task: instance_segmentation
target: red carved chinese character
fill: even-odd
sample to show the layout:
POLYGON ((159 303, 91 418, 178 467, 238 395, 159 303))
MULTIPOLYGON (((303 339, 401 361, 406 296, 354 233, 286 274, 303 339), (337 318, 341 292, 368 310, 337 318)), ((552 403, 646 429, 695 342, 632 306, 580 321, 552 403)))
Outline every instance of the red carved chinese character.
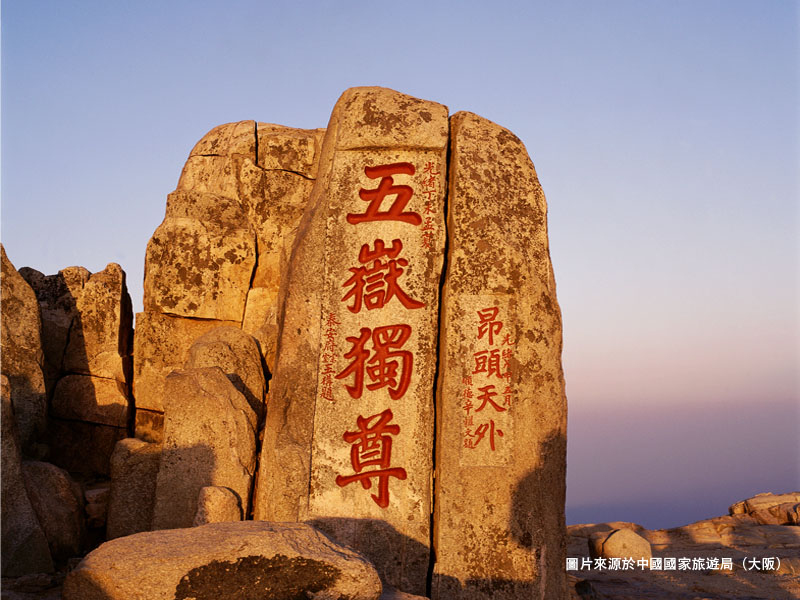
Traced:
POLYGON ((499 428, 495 428, 494 420, 490 420, 490 424, 483 424, 478 427, 475 433, 476 440, 472 443, 471 448, 476 448, 486 434, 487 429, 490 429, 490 435, 489 439, 490 443, 490 447, 492 451, 496 451, 495 442, 495 429, 498 436, 503 437, 503 432, 499 428))
POLYGON ((361 328, 359 337, 346 337, 346 341, 350 342, 354 345, 348 352, 344 354, 344 357, 353 359, 352 363, 340 373, 336 375, 336 379, 342 379, 354 373, 355 378, 354 385, 346 385, 346 389, 352 398, 360 398, 363 390, 364 372, 365 361, 369 356, 369 351, 364 348, 365 345, 370 336, 371 332, 370 328, 361 328))
POLYGON ((396 400, 403 396, 409 386, 413 363, 413 354, 407 351, 395 350, 401 348, 409 338, 411 333, 411 326, 403 324, 375 328, 373 332, 373 341, 374 353, 372 358, 367 364, 369 377, 374 383, 366 385, 369 390, 373 390, 388 386, 390 397, 396 400), (398 369, 402 364, 401 373, 398 378, 398 369))
POLYGON ((488 331, 489 344, 493 346, 493 336, 495 333, 499 333, 503 325, 501 321, 494 321, 500 309, 497 307, 490 307, 488 308, 477 311, 480 320, 478 328, 478 339, 482 339, 488 331))
POLYGON ((483 393, 476 398, 482 401, 481 405, 477 408, 475 412, 479 412, 482 411, 488 402, 494 409, 499 412, 505 412, 507 409, 500 406, 494 402, 493 397, 498 395, 498 393, 494 391, 494 385, 488 385, 477 389, 483 393))
POLYGON ((475 368, 472 373, 487 373, 487 377, 491 377, 494 373, 499 379, 505 376, 500 372, 500 361, 501 357, 500 352, 496 349, 491 350, 486 350, 474 353, 475 362, 476 362, 475 368))
POLYGON ((433 176, 441 174, 437 171, 434 172, 435 165, 432 161, 428 161, 423 168, 423 172, 433 176))
POLYGON ((510 333, 506 333, 508 334, 505 334, 502 344, 503 345, 515 345, 515 343, 510 341, 510 333))
POLYGON ((395 163, 393 164, 365 167, 365 173, 370 179, 382 178, 376 189, 370 190, 362 188, 359 192, 360 199, 370 202, 364 214, 349 213, 346 218, 348 223, 355 224, 374 221, 396 220, 416 225, 421 224, 421 218, 419 214, 414 212, 402 212, 415 192, 410 186, 402 185, 395 185, 391 175, 398 174, 414 175, 415 167, 410 163, 395 163), (397 196, 387 211, 380 212, 381 204, 386 197, 392 195, 397 196))
POLYGON ((353 385, 346 385, 347 389, 352 398, 360 398, 363 392, 364 376, 365 372, 373 383, 367 384, 367 389, 372 390, 388 387, 390 397, 396 400, 404 395, 409 385, 413 366, 413 354, 408 351, 399 350, 411 336, 411 326, 406 324, 389 325, 373 329, 361 328, 359 337, 349 337, 345 339, 354 345, 343 357, 353 359, 350 365, 337 375, 336 379, 343 379, 353 374, 355 378, 353 385), (364 347, 372 335, 373 353, 369 361, 370 353, 364 347))
POLYGON ((378 495, 371 494, 372 499, 382 508, 386 508, 389 503, 388 477, 395 477, 403 481, 408 477, 404 468, 390 468, 392 440, 389 434, 396 435, 401 431, 398 425, 387 425, 393 417, 392 411, 387 409, 380 413, 366 418, 362 416, 357 417, 357 431, 343 433, 343 439, 352 445, 350 455, 352 467, 356 474, 345 476, 340 475, 336 477, 336 484, 343 487, 355 481, 360 481, 364 489, 370 489, 372 485, 372 478, 378 477, 378 495), (373 466, 379 469, 364 471, 364 468, 373 466))
POLYGON ((396 297, 404 307, 410 309, 423 308, 425 304, 409 297, 399 286, 397 280, 404 271, 401 267, 408 266, 408 261, 402 258, 395 260, 402 249, 402 241, 395 238, 390 249, 386 249, 384 240, 375 240, 373 249, 371 251, 368 244, 363 245, 359 253, 359 261, 363 264, 374 263, 369 267, 359 267, 348 269, 353 274, 341 287, 353 286, 341 300, 345 302, 352 297, 354 303, 347 309, 354 313, 360 312, 363 303, 368 310, 383 307, 392 297, 396 297), (379 259, 385 256, 391 259, 384 263, 379 259))

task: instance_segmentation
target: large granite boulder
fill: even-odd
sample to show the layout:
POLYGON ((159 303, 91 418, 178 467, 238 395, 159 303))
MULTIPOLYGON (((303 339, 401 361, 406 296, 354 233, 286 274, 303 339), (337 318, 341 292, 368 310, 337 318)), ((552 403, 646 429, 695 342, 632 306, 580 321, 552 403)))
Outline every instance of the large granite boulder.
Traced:
POLYGON ((2 564, 2 576, 7 577, 20 576, 33 573, 50 572, 54 570, 47 540, 26 491, 22 470, 22 466, 9 380, 5 375, 0 375, 0 396, 2 407, 0 441, 2 456, 2 480, 0 506, 2 510, 2 531, 0 537, 2 564))
POLYGON ((592 558, 631 558, 637 561, 644 558, 649 559, 652 555, 650 542, 630 529, 623 528, 607 532, 599 532, 589 537, 589 553, 592 558))
POLYGON ((562 330, 548 243, 545 198, 533 164, 522 142, 511 132, 473 113, 460 112, 451 117, 448 201, 448 255, 440 318, 435 536, 436 558, 432 598, 504 599, 561 597, 566 589, 563 571, 565 548, 566 400, 561 362, 562 330))
POLYGON ((256 459, 256 414, 243 395, 237 390, 219 367, 174 371, 166 379, 164 440, 157 481, 152 529, 191 527, 197 510, 197 501, 200 490, 206 486, 224 486, 236 493, 243 508, 249 505, 252 480, 256 459))
POLYGON ((164 414, 164 384, 166 376, 174 370, 183 368, 193 342, 209 331, 223 325, 238 326, 236 322, 224 322, 212 320, 181 318, 158 312, 147 311, 137 314, 134 344, 134 367, 133 394, 136 400, 137 418, 137 436, 148 441, 160 441, 161 431, 147 428, 148 421, 143 417, 140 425, 139 412, 143 410, 164 414))
POLYGON ((107 539, 112 539, 150 530, 155 499, 156 484, 161 454, 161 445, 154 443, 148 443, 135 438, 126 438, 117 443, 111 456, 110 466, 111 486, 107 512, 106 531, 107 539))
POLYGON ((429 563, 430 520, 438 293, 443 260, 444 194, 448 127, 446 106, 380 88, 355 88, 344 92, 333 110, 320 155, 318 173, 309 206, 299 226, 283 296, 279 346, 270 391, 254 517, 269 520, 311 520, 333 538, 362 552, 375 564, 385 581, 404 591, 422 593, 429 563), (385 470, 373 477, 356 456, 358 432, 378 439, 370 465, 382 465, 385 470), (430 238, 424 228, 429 223, 440 234, 430 238))
POLYGON ((49 545, 51 555, 54 560, 61 561, 80 555, 85 540, 86 532, 82 490, 66 471, 50 463, 34 461, 26 461, 22 463, 23 477, 27 493, 49 545))
POLYGON ((377 600, 381 594, 381 582, 373 566, 360 555, 335 543, 310 525, 245 521, 234 523, 216 523, 192 528, 142 533, 110 541, 88 555, 66 579, 63 590, 63 600, 219 600, 225 598, 278 600, 315 598, 337 600, 377 600))
POLYGON ((43 372, 44 356, 42 348, 42 328, 39 304, 31 287, 17 271, 6 255, 5 249, 0 245, 1 274, 0 279, 0 312, 2 316, 2 327, 0 333, 1 372, 9 379, 10 401, 13 406, 22 452, 35 458, 40 457, 44 452, 38 445, 46 427, 47 398, 43 372))
POLYGON ((240 329, 229 326, 222 326, 211 330, 200 337, 190 347, 185 367, 187 369, 211 367, 220 367, 234 386, 247 400, 260 420, 264 412, 264 395, 266 386, 261 354, 254 338, 240 329))

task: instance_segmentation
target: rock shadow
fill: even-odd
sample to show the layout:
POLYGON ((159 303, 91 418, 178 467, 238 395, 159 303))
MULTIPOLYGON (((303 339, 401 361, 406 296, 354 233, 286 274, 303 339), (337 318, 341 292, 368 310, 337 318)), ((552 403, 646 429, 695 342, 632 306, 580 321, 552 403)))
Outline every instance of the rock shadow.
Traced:
POLYGON ((381 520, 335 517, 322 517, 305 521, 323 532, 336 542, 353 549, 362 554, 372 562, 383 582, 399 590, 416 595, 425 595, 427 586, 426 575, 429 567, 430 553, 428 546, 396 530, 391 524, 381 520))
MULTIPOLYGON (((566 488, 565 477, 566 435, 560 433, 549 437, 539 446, 540 466, 526 473, 515 485, 512 493, 508 528, 509 542, 529 552, 535 575, 529 581, 510 573, 506 578, 476 573, 472 576, 456 576, 443 572, 434 572, 429 593, 433 600, 477 599, 515 600, 519 598, 551 599, 565 597, 567 587, 565 570, 566 548, 566 529, 564 513, 566 488)), ((480 564, 473 567, 475 571, 495 572, 512 571, 510 557, 502 552, 503 543, 499 543, 497 552, 490 555, 492 564, 480 564)), ((493 540, 485 540, 489 545, 493 540)))
MULTIPOLYGON (((165 445, 162 450, 159 468, 156 481, 151 530, 192 527, 197 510, 199 493, 202 487, 220 485, 212 480, 215 469, 215 459, 213 450, 207 444, 197 444, 192 446, 178 447, 169 447, 165 445)), ((247 502, 240 497, 235 491, 231 490, 236 496, 240 506, 246 506, 247 502)))

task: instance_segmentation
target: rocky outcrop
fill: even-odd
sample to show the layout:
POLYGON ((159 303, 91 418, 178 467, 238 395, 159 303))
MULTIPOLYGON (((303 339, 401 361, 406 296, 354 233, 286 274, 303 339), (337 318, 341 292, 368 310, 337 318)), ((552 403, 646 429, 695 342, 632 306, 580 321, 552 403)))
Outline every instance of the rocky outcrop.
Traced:
MULTIPOLYGON (((137 316, 137 332, 134 353, 134 394, 137 403, 136 436, 149 441, 162 440, 164 379, 172 370, 183 367, 193 341, 211 329, 223 325, 239 328, 254 336, 267 368, 272 368, 276 348, 278 292, 297 227, 315 177, 322 130, 302 130, 248 121, 217 126, 199 141, 190 153, 176 190, 168 196, 165 218, 148 245, 145 264, 144 313, 137 316)), ((255 395, 250 402, 263 404, 263 390, 247 389, 255 395)))
POLYGON ((771 493, 762 493, 743 501, 734 504, 728 509, 731 515, 748 514, 761 524, 776 525, 800 525, 800 492, 794 492, 785 494, 776 495, 771 493))
POLYGON ((258 598, 266 600, 281 600, 287 598, 347 598, 353 600, 377 600, 381 593, 380 579, 371 564, 357 553, 335 543, 306 524, 282 524, 250 521, 234 523, 216 523, 193 528, 142 533, 108 542, 87 556, 64 582, 63 600, 207 600, 225 598, 258 598))
POLYGON ((52 558, 59 562, 80 555, 86 534, 82 492, 80 486, 72 480, 67 472, 50 463, 33 461, 24 461, 21 466, 26 490, 48 543, 52 558))
POLYGON ((53 564, 47 541, 27 493, 23 477, 21 456, 11 397, 10 383, 6 375, 0 375, 2 391, 0 395, 2 406, 0 441, 2 448, 2 483, 1 489, 2 523, 2 531, 0 535, 2 566, 2 573, 4 577, 20 576, 32 573, 53 572, 53 564))
POLYGON ((34 458, 41 457, 47 451, 38 444, 45 431, 47 404, 45 383, 42 369, 44 358, 42 347, 40 308, 33 290, 16 270, 8 258, 4 248, 0 245, 0 260, 2 272, 0 279, 0 311, 2 315, 2 322, 0 346, 2 374, 8 378, 10 398, 18 432, 21 451, 34 458))
POLYGON ((62 468, 96 476, 107 476, 111 450, 116 440, 125 436, 132 416, 131 386, 133 329, 131 302, 127 289, 125 273, 118 264, 110 263, 105 269, 93 274, 83 267, 68 267, 53 275, 45 275, 31 268, 21 268, 21 273, 34 289, 42 315, 42 334, 50 409, 47 440, 51 447, 50 459, 62 468))
POLYGON ((278 360, 272 383, 257 494, 256 517, 274 520, 310 519, 338 541, 351 546, 372 559, 385 581, 406 591, 422 591, 427 570, 430 522, 436 322, 439 280, 443 258, 443 177, 428 185, 429 171, 442 174, 446 169, 447 107, 380 88, 356 88, 346 91, 336 104, 326 133, 316 185, 293 252, 280 336, 278 360), (355 457, 355 431, 373 426, 383 427, 391 441, 379 451, 384 474, 373 482, 355 457), (422 230, 426 208, 441 235, 429 240, 422 230), (364 360, 377 361, 384 350, 393 356, 390 364, 365 371, 364 360), (395 544, 405 560, 396 562, 384 549, 395 544))
POLYGON ((256 414, 245 398, 233 385, 219 367, 173 371, 166 379, 164 441, 158 473, 152 529, 191 527, 197 510, 197 501, 200 490, 206 486, 221 486, 229 488, 238 496, 240 506, 248 506, 256 461, 256 414))

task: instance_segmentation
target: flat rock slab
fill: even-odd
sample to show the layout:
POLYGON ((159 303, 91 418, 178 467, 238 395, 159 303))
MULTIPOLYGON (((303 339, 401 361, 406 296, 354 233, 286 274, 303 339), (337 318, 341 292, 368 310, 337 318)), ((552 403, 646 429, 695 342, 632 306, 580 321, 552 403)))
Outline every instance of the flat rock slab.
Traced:
POLYGON ((107 542, 88 555, 66 579, 63 590, 63 600, 228 600, 254 598, 262 600, 279 600, 317 598, 349 600, 377 600, 381 594, 381 582, 373 566, 359 554, 335 543, 309 525, 250 521, 233 523, 216 523, 193 528, 142 533, 107 542))

